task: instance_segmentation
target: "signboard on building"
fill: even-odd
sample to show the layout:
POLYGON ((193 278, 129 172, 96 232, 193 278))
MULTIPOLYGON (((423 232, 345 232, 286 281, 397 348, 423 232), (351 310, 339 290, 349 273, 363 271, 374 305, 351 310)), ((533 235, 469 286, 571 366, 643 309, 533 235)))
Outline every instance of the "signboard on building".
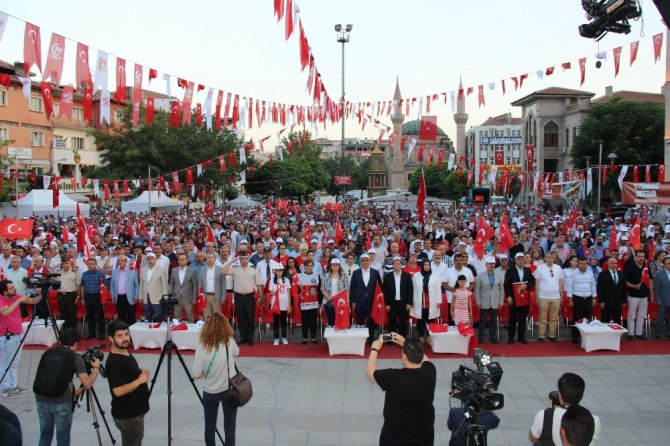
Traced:
POLYGON ((522 136, 501 136, 499 137, 481 137, 481 145, 493 145, 514 144, 522 144, 522 136))
POLYGON ((371 153, 368 151, 363 151, 365 152, 361 152, 357 155, 360 157, 365 158, 371 157, 371 153))
POLYGON ((334 184, 337 185, 351 185, 352 183, 352 177, 350 176, 334 176, 334 184))
POLYGON ((65 149, 66 147, 66 141, 63 139, 54 139, 53 142, 53 148, 61 149, 65 149))
POLYGON ((32 148, 26 148, 8 147, 8 158, 14 158, 18 160, 28 160, 32 159, 32 148))
POLYGON ((623 182, 622 195, 622 203, 627 204, 654 205, 670 205, 670 183, 643 183, 623 182))
POLYGON ((538 198, 543 199, 578 199, 581 195, 581 189, 583 186, 583 181, 569 181, 571 182, 555 183, 543 183, 538 191, 538 198))

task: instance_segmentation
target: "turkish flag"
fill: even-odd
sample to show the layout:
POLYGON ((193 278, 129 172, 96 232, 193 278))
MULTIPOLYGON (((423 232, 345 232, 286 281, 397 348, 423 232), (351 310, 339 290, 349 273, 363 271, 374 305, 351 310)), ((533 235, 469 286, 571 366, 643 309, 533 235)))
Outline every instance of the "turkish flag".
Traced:
POLYGON ((499 251, 504 252, 510 249, 514 244, 512 236, 507 220, 507 216, 505 213, 502 218, 500 223, 499 236, 500 241, 499 246, 499 251))
POLYGON ((634 183, 638 183, 639 182, 639 178, 638 167, 639 166, 635 165, 633 171, 633 181, 634 183))
POLYGON ((662 44, 663 42, 663 33, 660 33, 653 36, 654 61, 657 62, 660 60, 662 44))
POLYGON ((208 228, 207 235, 207 239, 206 241, 210 243, 216 243, 216 239, 213 233, 211 226, 209 227, 208 228))
POLYGON ((436 123, 437 117, 435 116, 422 116, 420 122, 419 140, 435 141, 437 137, 437 127, 436 123))
POLYGON ((614 223, 612 226, 612 231, 610 236, 609 245, 609 249, 610 251, 618 249, 617 232, 616 226, 614 223))
POLYGON ((91 78, 89 63, 89 57, 88 53, 89 49, 87 45, 78 42, 77 46, 77 50, 76 77, 76 86, 78 90, 85 83, 84 89, 93 89, 93 84, 91 78))
POLYGON ((125 64, 125 60, 117 57, 116 62, 116 91, 114 96, 115 100, 122 103, 126 101, 126 79, 125 64))
POLYGON ((534 146, 532 145, 528 145, 526 146, 527 164, 527 170, 529 171, 533 171, 534 150, 534 146))
POLYGON ((635 41, 630 43, 630 66, 632 66, 635 61, 636 60, 639 46, 639 41, 635 41))
POLYGON ((193 306, 194 314, 195 319, 199 319, 203 312, 206 306, 206 300, 205 295, 202 288, 200 288, 197 296, 196 301, 193 306))
POLYGON ((658 174, 658 182, 665 182, 665 168, 664 164, 660 164, 662 165, 659 165, 658 174))
POLYGON ((24 68, 27 77, 32 65, 37 65, 40 71, 42 71, 41 56, 41 41, 40 28, 37 26, 27 22, 25 23, 24 38, 24 68))
POLYGON ((504 150, 500 149, 501 150, 496 149, 495 152, 495 163, 496 165, 500 165, 504 164, 504 150))
POLYGON ((73 99, 73 87, 70 85, 64 86, 61 95, 60 108, 59 113, 59 117, 64 116, 70 120, 72 119, 73 99))
POLYGON ((652 166, 648 165, 646 166, 645 167, 645 182, 647 183, 651 183, 651 167, 652 166))
POLYGON ((303 71, 307 66, 309 62, 309 46, 302 24, 301 20, 298 21, 299 35, 300 61, 301 61, 301 71, 303 71))
POLYGON ((586 59, 587 58, 581 58, 579 59, 580 73, 580 86, 584 84, 585 79, 586 59))
POLYGON ((618 75, 619 71, 620 64, 620 60, 622 48, 621 46, 620 46, 613 49, 613 55, 615 71, 615 77, 618 75))
POLYGON ((478 230, 476 238, 474 242, 473 251, 478 257, 482 257, 484 253, 484 243, 491 239, 495 234, 493 230, 488 223, 483 217, 484 216, 480 215, 478 223, 478 230))
POLYGON ((421 143, 419 146, 418 152, 417 155, 417 160, 419 161, 423 161, 423 156, 426 144, 425 143, 421 143))
POLYGON ((45 70, 44 71, 42 80, 48 81, 50 76, 57 85, 60 85, 63 68, 65 43, 64 41, 64 37, 57 34, 53 33, 51 37, 45 70))
MULTIPOLYGON (((219 159, 219 163, 220 173, 222 173, 226 171, 226 167, 225 158, 224 156, 220 156, 219 159)), ((270 161, 271 163, 271 159, 270 157, 270 161)))
POLYGON ((134 71, 133 80, 134 78, 132 97, 132 121, 133 125, 138 125, 140 117, 140 109, 142 97, 142 87, 143 69, 142 65, 136 63, 134 67, 134 71))
POLYGON ((650 280, 649 271, 648 267, 645 267, 643 270, 641 277, 641 281, 649 288, 650 288, 650 280))
POLYGON ((172 101, 171 105, 169 123, 168 128, 173 127, 179 128, 180 126, 179 118, 180 112, 180 103, 177 101, 172 101))
POLYGON ((7 239, 31 239, 34 223, 33 219, 24 220, 5 218, 0 223, 0 236, 1 236, 7 239))
POLYGON ((376 324, 380 325, 385 324, 388 320, 383 293, 378 283, 376 285, 374 298, 371 311, 371 317, 376 324))
POLYGON ((42 81, 40 85, 44 103, 45 111, 48 119, 53 115, 53 104, 52 91, 52 87, 51 83, 42 81))
POLYGON ((100 280, 100 303, 104 305, 105 304, 111 300, 111 297, 109 292, 106 287, 102 278, 100 280))
POLYGON ((640 238, 641 234, 640 221, 638 216, 634 223, 631 231, 630 240, 631 244, 638 252, 641 248, 641 242, 640 238))
POLYGON ((338 246, 339 242, 344 239, 342 228, 339 215, 336 218, 335 237, 335 241, 338 246))
POLYGON ((423 169, 421 173, 420 180, 419 189, 417 199, 417 208, 418 220, 420 224, 424 224, 425 200, 427 195, 426 190, 425 179, 423 169))
POLYGON ((152 96, 147 98, 146 109, 146 119, 147 125, 152 125, 154 120, 155 110, 155 100, 152 96))
POLYGON ((348 296, 346 290, 343 290, 331 297, 335 310, 335 330, 337 331, 346 329, 350 328, 350 318, 349 301, 348 296))
POLYGON ((190 167, 186 169, 186 184, 189 185, 193 184, 193 171, 192 167, 190 167))
POLYGON ((229 154, 229 164, 230 166, 234 166, 237 164, 237 160, 236 160, 234 151, 231 151, 229 154))
POLYGON ((55 176, 54 180, 52 194, 53 192, 52 200, 52 204, 54 208, 58 208, 59 206, 60 192, 58 188, 58 184, 59 178, 55 176))
POLYGON ((83 95, 83 117, 84 121, 92 121, 92 103, 93 97, 92 88, 85 88, 83 95))

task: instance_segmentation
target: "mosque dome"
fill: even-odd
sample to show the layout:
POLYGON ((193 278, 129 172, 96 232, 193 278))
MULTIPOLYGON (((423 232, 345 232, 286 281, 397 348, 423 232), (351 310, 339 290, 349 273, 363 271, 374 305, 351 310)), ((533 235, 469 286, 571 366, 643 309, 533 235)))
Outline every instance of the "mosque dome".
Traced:
MULTIPOLYGON (((403 123, 402 128, 402 135, 407 135, 414 136, 419 135, 420 131, 420 120, 414 120, 403 123)), ((438 125, 437 130, 437 135, 439 136, 446 137, 446 134, 438 125)))

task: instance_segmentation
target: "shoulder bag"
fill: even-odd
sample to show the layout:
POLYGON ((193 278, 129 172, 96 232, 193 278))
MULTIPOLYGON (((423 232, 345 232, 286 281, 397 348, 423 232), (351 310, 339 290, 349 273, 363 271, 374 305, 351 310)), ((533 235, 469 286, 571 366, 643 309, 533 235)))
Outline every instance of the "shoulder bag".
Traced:
POLYGON ((548 408, 544 410, 543 426, 540 438, 534 444, 534 446, 555 446, 552 433, 553 427, 553 423, 554 407, 548 408))
MULTIPOLYGON (((236 375, 231 378, 230 375, 230 365, 228 362, 227 367, 229 383, 229 389, 227 392, 227 401, 231 408, 243 407, 253 396, 253 391, 251 381, 246 376, 241 373, 235 364, 236 375)), ((227 362, 231 360, 230 359, 228 344, 226 343, 227 362)))

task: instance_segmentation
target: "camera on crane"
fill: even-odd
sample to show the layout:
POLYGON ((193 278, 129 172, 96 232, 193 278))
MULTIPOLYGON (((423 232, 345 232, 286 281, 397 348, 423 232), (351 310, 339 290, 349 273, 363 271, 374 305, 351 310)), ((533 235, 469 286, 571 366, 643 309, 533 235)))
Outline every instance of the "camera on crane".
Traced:
POLYGON ((587 18, 590 22, 579 26, 579 32, 582 37, 598 40, 602 39, 607 32, 613 32, 623 34, 628 34, 631 28, 629 20, 635 20, 641 17, 641 11, 638 0, 582 0, 582 7, 586 13, 587 18))

